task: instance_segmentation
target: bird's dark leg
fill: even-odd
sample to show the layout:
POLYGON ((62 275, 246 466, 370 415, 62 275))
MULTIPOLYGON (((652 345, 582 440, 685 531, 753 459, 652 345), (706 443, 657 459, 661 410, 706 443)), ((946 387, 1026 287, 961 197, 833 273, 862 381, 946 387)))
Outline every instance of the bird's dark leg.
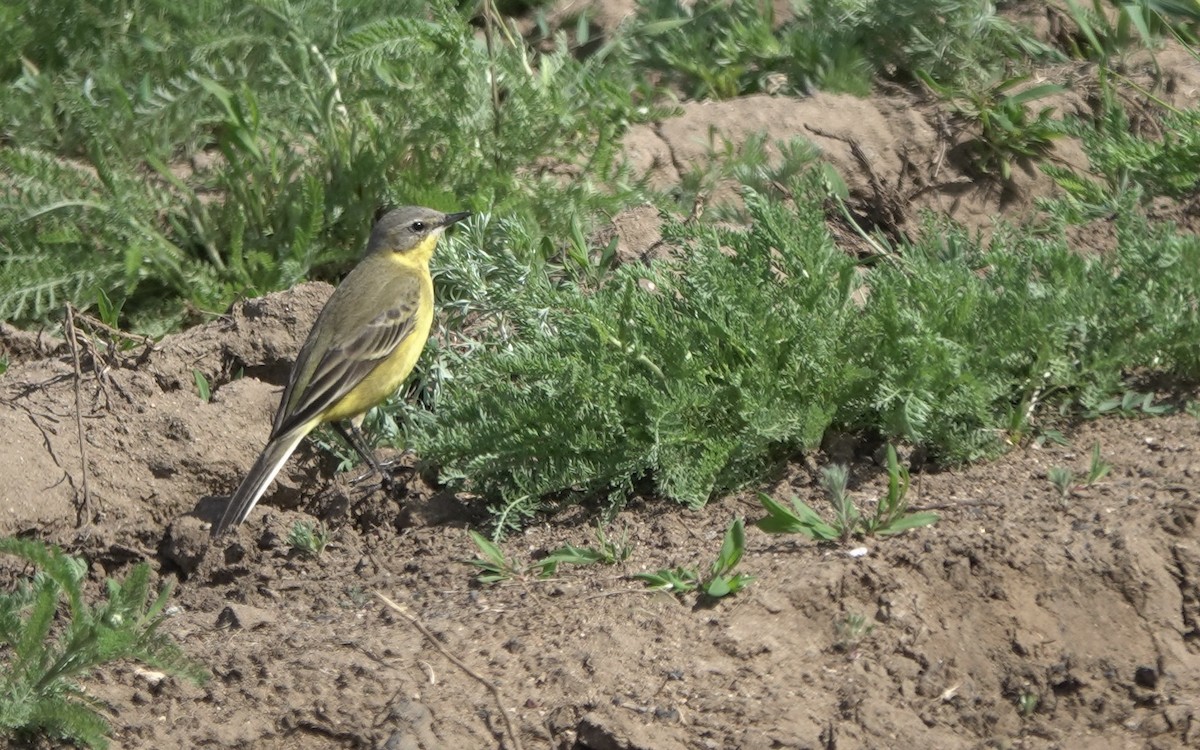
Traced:
POLYGON ((395 484, 393 478, 384 468, 377 459, 368 444, 365 437, 357 425, 353 423, 334 422, 333 427, 355 450, 371 468, 372 472, 380 477, 384 489, 390 492, 395 484))

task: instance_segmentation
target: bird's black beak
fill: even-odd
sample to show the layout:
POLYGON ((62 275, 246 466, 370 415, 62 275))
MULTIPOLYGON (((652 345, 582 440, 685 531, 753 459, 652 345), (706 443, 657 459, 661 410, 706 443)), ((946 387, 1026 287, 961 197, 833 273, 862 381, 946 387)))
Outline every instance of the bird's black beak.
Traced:
POLYGON ((447 227, 466 219, 471 216, 471 212, 459 212, 445 215, 445 216, 442 222, 442 226, 447 227))

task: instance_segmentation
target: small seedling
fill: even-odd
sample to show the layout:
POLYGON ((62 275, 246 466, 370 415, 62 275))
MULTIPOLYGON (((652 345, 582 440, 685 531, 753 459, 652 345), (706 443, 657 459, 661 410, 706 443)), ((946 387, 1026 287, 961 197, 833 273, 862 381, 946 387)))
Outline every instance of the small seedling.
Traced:
POLYGON ((115 329, 120 329, 120 306, 114 304, 102 288, 97 290, 96 309, 101 322, 110 328, 115 329))
POLYGON ((1065 502, 1069 498, 1075 483, 1075 479, 1073 474, 1068 468, 1055 466, 1047 471, 1047 477, 1058 493, 1061 501, 1065 502))
POLYGON ((287 538, 288 545, 302 555, 314 559, 321 556, 331 540, 331 533, 320 523, 314 524, 308 521, 300 521, 294 522, 287 538))
POLYGON ((1087 486, 1091 486, 1095 484, 1105 477, 1112 470, 1112 465, 1106 461, 1101 457, 1099 441, 1093 444, 1088 473, 1085 482, 1087 486))
POLYGON ((634 578, 644 581, 650 589, 678 594, 694 591, 699 586, 699 576, 694 569, 678 567, 671 569, 661 569, 655 572, 634 574, 634 578))
MULTIPOLYGON (((1195 419, 1200 420, 1200 401, 1190 401, 1184 406, 1185 413, 1195 419)), ((0 372, 2 372, 1 368, 0 372)))
POLYGON ((359 585, 352 585, 344 588, 344 595, 352 607, 357 608, 363 608, 374 599, 368 590, 359 585))
POLYGON ((703 584, 704 593, 709 597, 718 598, 737 593, 752 581, 754 577, 744 574, 734 574, 733 571, 739 563, 744 553, 745 536, 743 519, 737 517, 726 532, 718 557, 711 566, 709 576, 703 584))
POLYGON ((1062 135, 1062 128, 1053 119, 1054 107, 1042 107, 1035 116, 1025 107, 1029 103, 1063 91, 1063 86, 1048 83, 1033 86, 1015 93, 1009 93, 1027 80, 1028 76, 1016 76, 992 82, 980 89, 961 93, 939 84, 926 74, 918 71, 917 76, 935 92, 951 101, 958 115, 966 121, 977 124, 980 130, 978 138, 971 144, 978 168, 986 174, 998 173, 1005 181, 1011 179, 1013 161, 1042 156, 1049 150, 1052 140, 1062 135))
POLYGON ((1018 696, 1017 703, 1017 707, 1021 716, 1026 717, 1032 715, 1037 709, 1040 703, 1040 698, 1035 692, 1027 691, 1022 693, 1018 696))
POLYGON ((555 574, 559 564, 568 564, 580 566, 596 564, 613 565, 628 559, 632 552, 626 535, 619 542, 608 539, 601 527, 596 528, 597 547, 579 547, 568 544, 554 551, 534 564, 540 577, 548 577, 555 574))
POLYGON ((605 564, 614 564, 627 561, 632 554, 633 548, 629 541, 628 531, 623 531, 619 540, 610 539, 601 527, 597 525, 596 534, 597 542, 605 564))
POLYGON ((481 583, 487 584, 510 580, 522 577, 523 572, 515 561, 507 557, 497 544, 472 529, 469 534, 476 547, 480 550, 481 556, 464 561, 468 564, 477 567, 482 571, 476 579, 481 583))
POLYGON ((599 547, 583 547, 567 544, 555 550, 544 557, 528 565, 524 565, 506 556, 497 544, 473 531, 469 532, 473 541, 480 551, 482 556, 464 562, 484 570, 477 579, 480 583, 492 583, 531 576, 546 578, 556 574, 561 563, 582 566, 597 564, 611 565, 627 560, 632 551, 625 536, 619 541, 609 540, 601 528, 597 528, 596 535, 599 547))
POLYGON ((634 578, 644 581, 651 589, 680 594, 696 590, 702 591, 705 596, 715 599, 738 593, 752 581, 754 577, 744 574, 734 574, 733 570, 739 564, 744 552, 745 541, 743 520, 739 518, 733 521, 727 530, 718 557, 711 565, 709 575, 703 579, 695 569, 678 567, 670 569, 661 569, 655 572, 634 574, 634 578))
POLYGON ((856 535, 889 536, 914 528, 934 524, 938 519, 937 514, 930 512, 908 513, 907 493, 909 485, 909 473, 899 462, 893 447, 888 445, 888 494, 878 502, 873 516, 866 516, 855 506, 847 489, 848 472, 845 467, 835 465, 822 470, 821 484, 834 507, 834 519, 832 523, 825 522, 816 511, 797 498, 792 498, 792 510, 761 493, 759 499, 768 513, 767 517, 759 520, 756 525, 766 533, 800 533, 815 541, 847 541, 856 535))
POLYGON ((578 547, 568 544, 552 552, 546 557, 538 561, 537 565, 547 568, 543 575, 553 575, 559 563, 578 565, 600 564, 611 565, 626 561, 632 553, 632 548, 629 544, 627 533, 623 534, 620 540, 610 540, 601 526, 597 526, 595 534, 597 542, 597 547, 578 547))
POLYGON ((910 529, 933 524, 939 519, 935 513, 927 512, 908 513, 907 493, 910 486, 910 475, 908 469, 900 464, 894 447, 889 444, 887 454, 888 486, 887 495, 878 502, 874 516, 862 519, 861 526, 864 534, 876 536, 888 536, 897 534, 910 529))
POLYGON ((211 391, 209 382, 206 376, 198 369, 194 369, 193 372, 194 379, 200 399, 206 403, 211 401, 211 391))
POLYGON ((841 541, 846 542, 852 536, 858 525, 860 515, 849 495, 848 486, 849 471, 845 465, 834 465, 822 469, 821 473, 820 484, 827 494, 834 510, 834 526, 841 541))
POLYGON ((761 492, 758 498, 769 514, 766 518, 761 519, 755 523, 763 531, 769 533, 799 533, 814 541, 837 541, 840 537, 838 530, 825 522, 811 507, 797 498, 792 499, 793 510, 788 508, 761 492))
POLYGON ((1063 446, 1067 446, 1071 443, 1061 431, 1052 429, 1047 429, 1039 434, 1035 441, 1035 445, 1040 448, 1048 444, 1063 446))
POLYGON ((1098 416, 1117 414, 1124 416, 1136 416, 1140 413, 1145 415, 1156 416, 1168 414, 1173 410, 1169 404, 1154 404, 1154 392, 1145 393, 1129 390, 1119 397, 1114 397, 1101 402, 1088 412, 1087 416, 1094 418, 1098 416))
POLYGON ((861 642, 873 632, 875 625, 862 614, 852 613, 834 622, 835 639, 834 648, 844 653, 848 653, 857 649, 861 642))

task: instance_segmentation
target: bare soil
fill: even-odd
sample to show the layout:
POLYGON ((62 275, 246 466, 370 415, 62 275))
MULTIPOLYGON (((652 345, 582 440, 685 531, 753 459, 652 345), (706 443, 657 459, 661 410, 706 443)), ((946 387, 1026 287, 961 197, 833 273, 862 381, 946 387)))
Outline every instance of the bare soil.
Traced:
MULTIPOLYGON (((41 334, 0 327, 0 349, 12 362, 0 381, 0 535, 23 534, 55 542, 90 561, 94 584, 143 560, 180 581, 167 629, 213 676, 203 687, 116 664, 86 684, 114 725, 114 747, 375 748, 556 748, 582 750, 761 748, 1200 748, 1200 422, 1189 416, 1095 421, 1072 430, 1069 446, 1021 447, 991 463, 914 475, 914 504, 940 513, 938 525, 866 544, 866 554, 748 530, 744 571, 757 577, 745 592, 716 604, 647 591, 629 575, 672 565, 708 566, 732 517, 763 515, 753 495, 727 497, 698 512, 642 497, 619 515, 612 534, 627 534, 634 553, 625 564, 561 569, 556 577, 480 586, 464 560, 476 554, 465 530, 480 520, 478 505, 432 486, 401 457, 394 494, 351 485, 317 449, 305 445, 238 534, 211 546, 206 529, 262 447, 288 366, 331 287, 310 284, 237 305, 226 317, 151 344, 130 343, 117 357, 94 356, 95 345, 80 340, 79 377, 70 345, 41 334), (334 542, 318 561, 297 556, 284 541, 294 520, 317 517, 333 528, 334 542), (1096 442, 1114 470, 1062 500, 1045 475, 1055 465, 1083 474, 1096 442), (198 397, 195 372, 211 383, 211 401, 198 397), (406 616, 383 604, 376 592, 396 601, 406 616)), ((947 135, 945 113, 905 92, 865 99, 823 94, 807 99, 763 97, 685 104, 681 117, 633 130, 625 140, 630 157, 664 186, 705 158, 710 126, 737 143, 756 132, 813 139, 846 177, 858 212, 899 233, 915 231, 921 209, 940 210, 986 234, 999 216, 1019 221, 1052 186, 1037 170, 1020 170, 1010 185, 981 179, 951 157, 967 132, 947 135)), ((576 507, 506 541, 505 551, 526 562, 565 544, 592 545, 595 519, 576 507)), ((645 207, 615 218, 611 228, 628 263, 654 254, 661 220, 645 207)), ((799 456, 768 494, 822 504, 816 470, 830 455, 799 456)), ((850 449, 854 496, 866 502, 885 486, 880 466, 850 449)), ((1172 68, 1159 58, 1178 98, 1197 97, 1194 60, 1172 68)), ((1163 203, 1154 210, 1187 226, 1196 219, 1189 207, 1163 203)), ((1063 142, 1055 158, 1082 168, 1087 163, 1076 145, 1063 142)), ((561 7, 597 5, 618 24, 629 3, 573 3, 561 7)), ((1100 225, 1085 240, 1102 250, 1112 233, 1100 225)))

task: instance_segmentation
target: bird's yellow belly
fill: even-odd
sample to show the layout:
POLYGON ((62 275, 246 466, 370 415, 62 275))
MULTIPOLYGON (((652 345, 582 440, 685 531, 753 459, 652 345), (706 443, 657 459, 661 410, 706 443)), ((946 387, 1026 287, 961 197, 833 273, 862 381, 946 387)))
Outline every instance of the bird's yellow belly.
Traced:
POLYGON ((359 415, 389 398, 406 379, 422 353, 429 334, 432 318, 431 313, 416 320, 415 328, 390 357, 379 364, 360 384, 322 415, 322 421, 331 422, 346 420, 359 415))

